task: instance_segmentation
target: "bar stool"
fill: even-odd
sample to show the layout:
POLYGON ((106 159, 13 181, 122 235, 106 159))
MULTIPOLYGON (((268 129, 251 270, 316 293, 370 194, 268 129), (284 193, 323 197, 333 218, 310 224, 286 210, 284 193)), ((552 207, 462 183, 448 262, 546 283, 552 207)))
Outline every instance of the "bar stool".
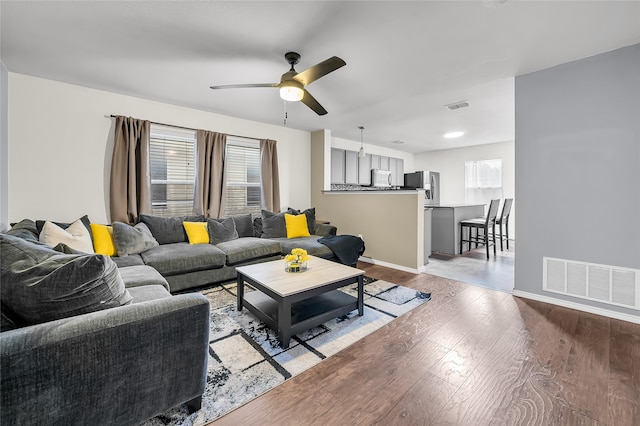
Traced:
POLYGON ((500 199, 495 199, 490 202, 489 210, 486 217, 482 218, 477 218, 460 221, 460 253, 463 253, 463 242, 469 242, 469 250, 471 250, 471 244, 476 242, 476 248, 480 243, 486 246, 487 259, 489 259, 490 232, 490 226, 494 250, 494 256, 496 256, 495 227, 497 213, 500 202, 500 199), (465 228, 468 228, 468 239, 463 239, 463 232, 465 228), (473 229, 476 229, 476 235, 473 237, 473 229), (479 234, 479 230, 483 230, 483 235, 479 234))
POLYGON ((506 241, 507 251, 509 248, 509 229, 508 224, 510 212, 512 206, 513 200, 512 198, 507 198, 504 203, 501 214, 496 218, 496 223, 499 227, 500 240, 501 246, 501 251, 503 251, 503 240, 506 241), (503 232, 502 227, 504 223, 506 230, 506 237, 503 237, 503 232))

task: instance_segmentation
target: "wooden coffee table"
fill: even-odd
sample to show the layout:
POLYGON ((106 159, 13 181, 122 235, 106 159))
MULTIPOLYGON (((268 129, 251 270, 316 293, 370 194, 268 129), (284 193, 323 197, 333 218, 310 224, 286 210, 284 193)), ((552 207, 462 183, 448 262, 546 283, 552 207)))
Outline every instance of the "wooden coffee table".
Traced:
POLYGON ((351 267, 310 255, 307 271, 294 273, 285 272, 285 262, 281 260, 249 265, 236 268, 237 274, 237 308, 240 312, 244 306, 268 326, 277 332, 280 344, 284 348, 288 348, 292 336, 299 333, 357 309, 359 315, 363 316, 363 270, 351 267), (336 289, 353 283, 358 283, 358 294, 357 298, 336 289), (245 282, 259 290, 245 294, 244 288, 245 282))

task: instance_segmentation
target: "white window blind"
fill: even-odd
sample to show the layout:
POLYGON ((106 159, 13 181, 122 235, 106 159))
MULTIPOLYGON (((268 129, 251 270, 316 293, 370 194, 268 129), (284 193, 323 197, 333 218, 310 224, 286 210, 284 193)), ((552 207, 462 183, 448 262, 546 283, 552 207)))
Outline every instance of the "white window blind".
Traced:
POLYGON ((195 180, 196 131, 158 125, 152 123, 150 139, 150 163, 152 206, 152 211, 154 215, 169 217, 193 214, 193 208, 195 180))
POLYGON ((225 164, 226 172, 226 199, 224 216, 227 217, 239 214, 259 214, 261 210, 261 180, 260 149, 259 142, 255 140, 227 136, 225 164))
POLYGON ((500 199, 503 197, 502 178, 502 159, 492 159, 490 160, 469 161, 465 162, 465 203, 470 204, 485 204, 487 207, 492 199, 500 199))

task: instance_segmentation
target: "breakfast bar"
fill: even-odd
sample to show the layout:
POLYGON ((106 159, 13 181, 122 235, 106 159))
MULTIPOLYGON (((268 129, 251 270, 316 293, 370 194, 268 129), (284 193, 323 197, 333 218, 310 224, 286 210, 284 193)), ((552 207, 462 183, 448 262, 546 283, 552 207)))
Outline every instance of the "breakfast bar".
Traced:
POLYGON ((454 255, 458 252, 459 238, 459 225, 460 221, 484 216, 484 204, 459 204, 455 205, 447 205, 427 206, 433 208, 432 219, 431 250, 435 253, 454 255))

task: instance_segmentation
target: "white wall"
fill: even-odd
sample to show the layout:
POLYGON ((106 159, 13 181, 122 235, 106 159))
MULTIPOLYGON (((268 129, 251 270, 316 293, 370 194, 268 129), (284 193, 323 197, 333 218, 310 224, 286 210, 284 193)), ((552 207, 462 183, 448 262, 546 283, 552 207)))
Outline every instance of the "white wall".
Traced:
POLYGON ((441 199, 441 204, 463 204, 465 200, 465 162, 492 159, 502 159, 503 187, 503 198, 514 198, 514 201, 509 221, 509 238, 515 237, 516 212, 518 201, 515 195, 515 147, 514 142, 502 142, 492 144, 454 149, 426 152, 415 155, 415 170, 427 170, 440 172, 441 185, 440 189, 441 199))
POLYGON ((255 138, 277 139, 282 207, 310 208, 310 133, 157 102, 13 73, 9 73, 8 188, 8 215, 10 221, 18 221, 24 218, 69 221, 87 213, 93 222, 109 222, 109 181, 111 158, 113 147, 114 120, 110 115, 125 115, 157 122, 192 128, 199 128, 255 138))
POLYGON ((516 185, 519 213, 515 290, 581 305, 627 314, 638 319, 639 311, 546 292, 543 288, 543 256, 599 264, 640 269, 640 74, 640 43, 624 48, 517 77, 516 82, 516 185))

